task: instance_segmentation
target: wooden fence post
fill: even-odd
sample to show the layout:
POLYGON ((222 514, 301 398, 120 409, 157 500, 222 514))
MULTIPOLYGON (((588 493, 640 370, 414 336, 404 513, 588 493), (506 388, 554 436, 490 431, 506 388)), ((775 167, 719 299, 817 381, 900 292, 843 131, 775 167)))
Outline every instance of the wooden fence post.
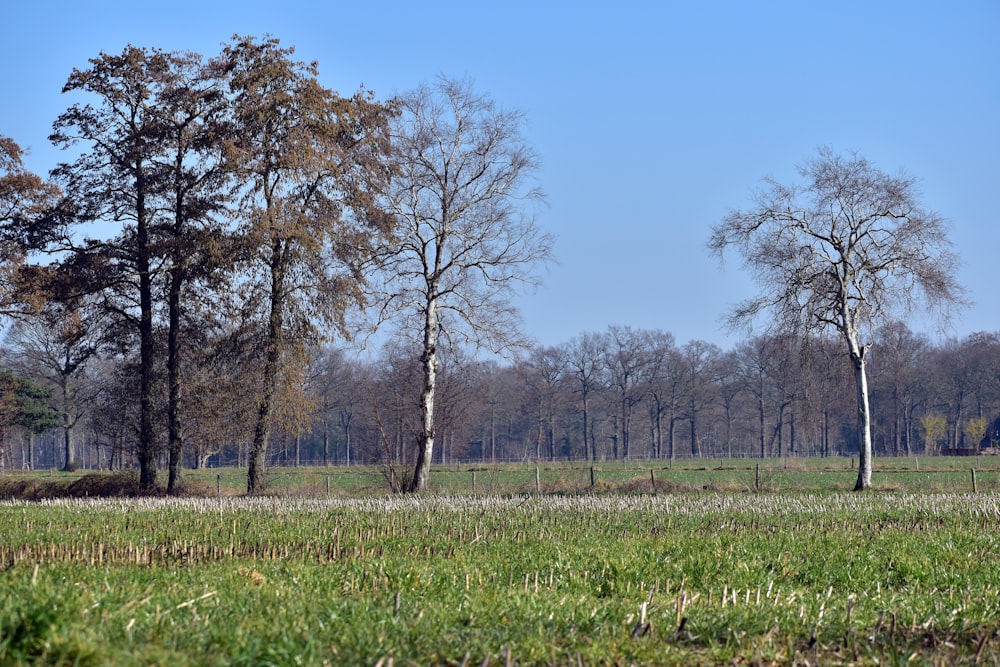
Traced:
POLYGON ((540 494, 540 475, 539 468, 540 467, 536 466, 535 475, 536 489, 536 493, 540 494))

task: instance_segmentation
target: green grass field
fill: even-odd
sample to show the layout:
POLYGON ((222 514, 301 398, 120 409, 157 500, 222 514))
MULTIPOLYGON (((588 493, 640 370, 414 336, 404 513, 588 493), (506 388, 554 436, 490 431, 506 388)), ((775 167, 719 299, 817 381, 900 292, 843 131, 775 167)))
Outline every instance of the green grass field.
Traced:
POLYGON ((303 494, 256 498, 101 500, 0 503, 0 665, 38 664, 63 665, 329 665, 860 664, 996 664, 1000 659, 1000 494, 881 491, 875 493, 703 491, 652 494, 648 491, 623 493, 481 495, 359 498, 309 498, 303 494))
MULTIPOLYGON (((598 493, 697 492, 842 492, 852 489, 857 477, 854 458, 795 458, 776 460, 729 459, 660 461, 527 463, 519 464, 471 464, 434 466, 429 491, 438 495, 580 494, 598 493)), ((873 480, 876 490, 917 493, 972 491, 972 470, 976 470, 976 491, 1000 492, 1000 457, 930 457, 876 459, 873 480)), ((382 469, 376 466, 272 468, 265 474, 268 495, 320 497, 370 497, 390 494, 382 469)), ((40 499, 66 494, 65 487, 77 482, 70 494, 78 497, 103 495, 102 485, 85 483, 92 472, 82 470, 74 472, 48 471, 25 472, 15 471, 0 476, 0 498, 40 499)), ((183 470, 183 479, 189 496, 239 496, 246 491, 246 468, 183 470)), ((119 475, 134 478, 135 471, 125 471, 119 475)))
MULTIPOLYGON (((474 464, 434 466, 430 483, 430 493, 444 495, 622 492, 682 492, 701 491, 738 492, 758 491, 839 492, 852 490, 857 477, 856 460, 848 458, 798 458, 777 460, 730 459, 661 461, 524 463, 520 464, 474 464)), ((975 468, 977 491, 1000 491, 1000 457, 935 457, 877 459, 872 482, 877 490, 920 493, 935 492, 972 491, 972 472, 975 468)), ((267 475, 269 493, 317 496, 369 496, 389 493, 381 468, 371 466, 350 467, 272 468, 267 475)), ((185 471, 186 480, 213 494, 221 484, 223 496, 245 493, 245 470, 224 469, 216 470, 185 471)))

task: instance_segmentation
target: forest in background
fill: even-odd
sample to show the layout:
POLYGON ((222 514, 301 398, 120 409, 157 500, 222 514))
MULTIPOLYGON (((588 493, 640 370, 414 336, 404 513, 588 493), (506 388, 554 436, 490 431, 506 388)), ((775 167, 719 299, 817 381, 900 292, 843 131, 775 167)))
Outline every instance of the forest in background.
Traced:
MULTIPOLYGON (((817 339, 804 346, 799 339, 759 336, 726 350, 705 341, 676 342, 669 333, 614 326, 552 347, 534 347, 513 361, 485 360, 449 353, 441 363, 437 426, 441 439, 435 463, 514 461, 591 460, 852 455, 857 450, 852 382, 838 341, 817 339)), ((419 362, 410 344, 393 340, 372 357, 361 359, 353 349, 328 346, 309 358, 302 385, 282 396, 269 465, 411 464, 419 416, 419 362)), ((899 322, 885 329, 873 349, 871 381, 877 455, 896 456, 936 454, 948 449, 993 447, 1000 438, 1000 334, 979 333, 937 344, 899 322)), ((136 415, 133 379, 121 361, 98 357, 69 377, 68 404, 57 389, 52 404, 69 416, 69 439, 60 427, 37 437, 20 428, 10 434, 6 465, 12 468, 62 468, 69 458, 82 467, 107 469, 132 466, 136 415)), ((204 366, 197 377, 214 391, 185 392, 185 467, 246 465, 254 397, 222 369, 204 366)), ((47 328, 18 326, 7 336, 3 365, 56 389, 56 369, 45 368, 43 360, 65 358, 52 352, 47 328)))

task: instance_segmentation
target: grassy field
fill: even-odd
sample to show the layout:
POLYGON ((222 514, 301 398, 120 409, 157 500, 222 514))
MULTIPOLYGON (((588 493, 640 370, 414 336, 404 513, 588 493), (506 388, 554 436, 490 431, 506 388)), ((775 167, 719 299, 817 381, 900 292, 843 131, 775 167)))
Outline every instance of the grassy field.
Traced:
MULTIPOLYGON (((620 492, 703 492, 840 492, 852 489, 856 479, 856 460, 848 458, 797 458, 756 460, 738 459, 608 462, 576 462, 505 464, 471 464, 434 466, 430 481, 430 493, 442 495, 570 494, 620 492)), ((877 490, 914 493, 972 491, 972 470, 976 470, 976 491, 1000 492, 1000 457, 931 457, 911 458, 877 458, 872 482, 877 490)), ((381 468, 375 466, 272 468, 266 474, 267 494, 318 497, 368 497, 390 493, 381 468)), ((0 498, 38 499, 60 495, 67 485, 76 484, 70 494, 78 497, 102 495, 103 489, 87 483, 88 471, 66 472, 57 471, 11 472, 0 476, 0 498)), ((203 496, 236 496, 246 493, 246 468, 184 470, 183 479, 189 492, 203 496)), ((121 475, 135 477, 135 471, 127 471, 121 475)))
MULTIPOLYGON (((672 492, 707 491, 730 492, 765 491, 838 492, 852 489, 857 478, 856 459, 834 458, 676 460, 678 461, 580 462, 438 465, 433 468, 429 491, 440 495, 620 492, 672 492)), ((922 492, 972 491, 972 470, 976 469, 976 490, 1000 492, 1000 457, 934 457, 877 459, 874 488, 885 491, 922 492)), ((277 494, 356 496, 389 493, 381 468, 373 466, 348 467, 272 468, 268 474, 268 491, 277 494)), ((246 484, 245 469, 185 471, 186 479, 205 489, 215 491, 221 485, 223 495, 244 494, 246 484)))
POLYGON ((995 664, 1000 661, 1000 495, 993 493, 834 493, 712 491, 637 493, 329 498, 304 497, 52 501, 0 503, 0 665, 34 664, 209 665, 339 665, 848 664, 995 664))

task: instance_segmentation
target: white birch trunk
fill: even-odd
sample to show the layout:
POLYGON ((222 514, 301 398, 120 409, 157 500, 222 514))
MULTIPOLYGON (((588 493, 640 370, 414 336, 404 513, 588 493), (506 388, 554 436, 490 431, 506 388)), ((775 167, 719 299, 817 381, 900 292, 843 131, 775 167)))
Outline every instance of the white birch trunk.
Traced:
POLYGON ((857 482, 854 490, 858 491, 870 488, 872 483, 872 458, 873 454, 871 432, 871 417, 866 372, 865 348, 859 346, 856 340, 850 340, 851 356, 854 365, 857 400, 857 428, 859 444, 859 466, 857 482))
POLYGON ((437 322, 436 301, 431 300, 426 308, 424 331, 424 341, 422 359, 423 381, 421 396, 421 432, 413 478, 410 484, 410 491, 416 492, 423 491, 427 488, 430 466, 432 459, 435 435, 434 422, 434 404, 436 384, 437 361, 436 356, 437 322))

